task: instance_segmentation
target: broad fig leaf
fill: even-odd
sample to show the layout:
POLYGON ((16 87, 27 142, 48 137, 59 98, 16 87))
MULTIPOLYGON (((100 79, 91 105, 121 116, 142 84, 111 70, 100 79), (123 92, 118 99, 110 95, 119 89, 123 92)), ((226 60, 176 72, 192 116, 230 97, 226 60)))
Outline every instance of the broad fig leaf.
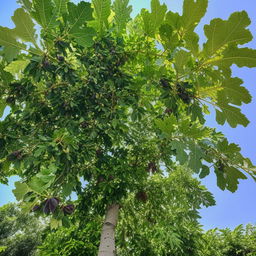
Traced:
POLYGON ((199 177, 202 179, 206 177, 206 176, 210 174, 210 168, 208 166, 204 165, 202 165, 202 167, 199 177))
POLYGON ((244 126, 245 127, 249 124, 249 120, 247 118, 244 114, 242 114, 240 109, 233 106, 231 106, 225 103, 219 102, 218 101, 218 105, 222 111, 216 110, 216 121, 219 122, 217 123, 222 125, 226 122, 228 122, 231 127, 234 128, 238 125, 240 124, 244 126))
POLYGON ((250 103, 252 98, 250 94, 246 88, 242 86, 240 86, 243 82, 241 79, 237 78, 232 78, 228 79, 225 79, 222 85, 223 90, 219 91, 218 94, 221 94, 223 100, 225 97, 226 102, 229 103, 236 105, 242 105, 242 103, 246 103, 246 104, 250 103))
POLYGON ((215 167, 215 172, 217 176, 217 186, 223 190, 227 189, 232 192, 234 192, 237 190, 239 182, 239 179, 247 179, 247 177, 241 172, 237 169, 233 167, 226 166, 223 170, 219 170, 216 168, 215 167))
POLYGON ((16 183, 15 181, 15 188, 16 189, 12 190, 17 200, 18 201, 22 200, 25 194, 30 191, 29 186, 28 188, 27 184, 19 182, 18 180, 16 183))
POLYGON ((177 72, 177 73, 182 74, 188 65, 187 65, 189 60, 191 56, 191 54, 190 53, 183 50, 178 51, 175 55, 174 60, 174 62, 175 68, 177 72))
POLYGON ((9 65, 6 66, 4 70, 12 74, 13 75, 15 75, 19 73, 24 70, 29 63, 31 61, 27 60, 14 60, 16 61, 12 61, 9 65))
POLYGON ((61 14, 67 13, 67 3, 70 1, 68 0, 54 0, 56 10, 55 12, 57 17, 59 17, 63 15, 61 14))
POLYGON ((224 51, 222 56, 219 56, 215 58, 211 59, 204 64, 210 64, 218 66, 222 68, 224 67, 225 68, 229 67, 233 64, 235 64, 239 67, 248 67, 253 68, 251 67, 256 67, 256 50, 248 48, 229 47, 224 51))
POLYGON ((164 4, 161 5, 159 1, 160 0, 152 0, 151 3, 151 13, 149 13, 146 9, 142 9, 142 10, 141 14, 144 22, 144 25, 145 33, 150 36, 154 38, 155 34, 159 28, 163 23, 167 9, 167 6, 164 4))
POLYGON ((96 36, 96 32, 93 28, 89 27, 84 27, 82 28, 73 29, 71 34, 70 32, 70 34, 75 40, 78 44, 84 47, 88 47, 93 45, 93 37, 96 36))
POLYGON ((14 31, 18 38, 25 42, 32 42, 35 46, 37 45, 36 40, 36 31, 34 27, 35 25, 32 20, 29 14, 25 12, 22 8, 18 8, 20 9, 17 9, 12 17, 13 22, 15 23, 16 27, 14 30, 14 31))
POLYGON ((167 49, 171 50, 175 48, 178 45, 179 41, 178 35, 169 24, 164 24, 159 28, 159 32, 161 39, 161 40, 165 49, 167 49))
POLYGON ((113 10, 115 13, 114 19, 116 23, 118 31, 118 32, 122 32, 126 27, 126 25, 130 18, 130 15, 132 11, 132 6, 128 5, 129 4, 129 0, 115 0, 113 4, 113 10))
POLYGON ((193 143, 189 145, 190 152, 191 150, 189 157, 189 162, 188 166, 196 173, 200 173, 199 172, 202 166, 202 164, 201 160, 204 155, 202 150, 197 144, 193 143))
MULTIPOLYGON (((10 46, 5 46, 3 50, 3 56, 5 60, 9 63, 10 62, 17 57, 20 51, 20 50, 21 49, 10 46)), ((24 47, 25 49, 25 44, 24 47)))
POLYGON ((231 143, 229 144, 228 140, 226 139, 224 139, 217 144, 217 148, 221 153, 234 155, 235 153, 239 153, 241 149, 237 144, 231 143))
POLYGON ((227 167, 226 166, 225 171, 227 174, 227 189, 232 192, 235 192, 237 190, 239 182, 239 179, 247 179, 247 178, 242 172, 237 169, 233 167, 227 167))
POLYGON ((208 0, 184 0, 183 7, 183 16, 182 14, 181 20, 182 26, 185 32, 186 33, 193 32, 195 28, 205 14, 208 6, 208 0))
POLYGON ((68 5, 68 14, 67 19, 69 23, 70 27, 69 32, 72 33, 75 31, 77 31, 80 26, 85 25, 86 25, 86 21, 89 21, 93 19, 92 15, 93 9, 91 8, 91 4, 83 1, 77 4, 76 6, 74 3, 69 2, 68 5))
POLYGON ((236 45, 241 45, 246 43, 252 40, 252 35, 250 31, 246 27, 250 24, 250 20, 246 12, 242 11, 243 12, 236 12, 231 15, 228 20, 223 20, 219 18, 211 20, 210 25, 205 25, 204 29, 206 37, 209 39, 204 45, 204 51, 206 55, 211 56, 223 47, 229 44, 236 45))
POLYGON ((53 28, 56 24, 56 17, 54 12, 54 8, 51 0, 33 0, 34 11, 31 13, 34 19, 45 29, 53 28))
POLYGON ((190 50, 193 55, 196 56, 198 55, 199 49, 199 36, 194 32, 189 32, 191 33, 186 33, 183 39, 184 39, 185 43, 185 47, 189 50, 190 50))
POLYGON ((108 29, 108 17, 109 17, 111 13, 111 8, 110 10, 111 4, 111 0, 92 0, 92 1, 94 8, 94 15, 98 24, 99 31, 102 32, 103 28, 104 23, 105 25, 108 29))
POLYGON ((180 163, 181 165, 185 163, 187 161, 188 157, 187 153, 185 152, 186 148, 186 144, 181 141, 175 140, 174 140, 170 142, 171 148, 172 146, 172 149, 176 150, 176 158, 180 163))
POLYGON ((1 81, 3 85, 7 85, 12 81, 13 77, 10 73, 5 71, 4 68, 4 66, 2 65, 0 65, 0 75, 1 81))
POLYGON ((26 45, 19 42, 16 39, 17 36, 14 29, 10 29, 5 27, 1 27, 0 25, 0 45, 7 47, 11 47, 8 49, 12 50, 13 49, 22 50, 26 50, 26 45))
POLYGON ((171 115, 170 117, 163 119, 165 120, 157 119, 155 122, 157 126, 163 133, 167 135, 171 135, 175 130, 175 125, 177 125, 177 121, 174 115, 171 115))
POLYGON ((181 16, 177 13, 171 12, 173 11, 168 11, 165 17, 165 23, 169 25, 174 29, 172 30, 176 30, 180 28, 181 24, 181 16))
POLYGON ((23 8, 27 10, 27 11, 31 11, 32 5, 32 4, 31 0, 17 0, 17 3, 21 4, 23 8))
POLYGON ((199 105, 198 103, 195 103, 191 105, 190 106, 188 109, 188 114, 191 114, 191 119, 192 121, 196 121, 198 119, 201 124, 204 124, 205 123, 205 119, 203 114, 202 109, 199 105))

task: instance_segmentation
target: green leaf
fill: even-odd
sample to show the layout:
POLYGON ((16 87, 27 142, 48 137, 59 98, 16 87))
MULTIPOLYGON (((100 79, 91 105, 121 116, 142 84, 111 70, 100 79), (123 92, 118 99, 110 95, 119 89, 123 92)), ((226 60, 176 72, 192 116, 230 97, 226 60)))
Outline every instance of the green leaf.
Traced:
POLYGON ((241 149, 237 144, 231 143, 229 144, 227 139, 226 138, 224 139, 217 144, 217 148, 221 153, 233 155, 236 153, 239 153, 241 149))
POLYGON ((208 0, 184 0, 183 7, 183 14, 181 18, 181 20, 182 26, 185 31, 185 33, 194 31, 195 28, 205 14, 207 9, 208 4, 208 0))
POLYGON ((237 190, 239 182, 239 179, 247 179, 247 177, 241 172, 237 169, 233 167, 227 167, 229 166, 225 167, 224 172, 225 172, 224 176, 224 178, 226 174, 226 183, 227 183, 226 187, 229 191, 234 192, 237 190))
POLYGON ((179 41, 178 35, 169 24, 164 24, 159 28, 159 32, 161 39, 161 40, 163 43, 164 48, 167 49, 171 50, 175 48, 178 45, 179 41))
POLYGON ((229 44, 235 45, 239 45, 244 44, 252 40, 252 36, 249 30, 245 29, 250 23, 250 19, 245 11, 240 12, 236 12, 231 15, 228 20, 223 20, 218 18, 211 21, 209 25, 205 25, 204 30, 208 40, 204 45, 204 51, 206 55, 211 56, 223 47, 229 44))
POLYGON ((196 56, 198 55, 199 49, 199 36, 194 32, 190 32, 192 33, 186 33, 183 39, 184 39, 185 43, 185 47, 189 50, 190 50, 193 55, 196 56))
POLYGON ((202 149, 196 144, 194 143, 189 145, 189 148, 191 152, 189 156, 189 163, 188 165, 194 172, 199 173, 200 170, 202 166, 201 158, 204 156, 202 149))
POLYGON ((56 9, 55 13, 57 17, 61 17, 64 13, 67 13, 67 2, 68 4, 69 0, 54 0, 55 5, 55 9, 56 9))
MULTIPOLYGON (((3 55, 4 59, 8 62, 10 62, 17 57, 20 51, 20 50, 21 49, 10 46, 5 46, 3 50, 3 55)), ((25 49, 25 44, 24 46, 24 51, 25 49)))
POLYGON ((1 99, 0 100, 0 117, 1 119, 4 113, 4 111, 7 105, 6 102, 1 99))
POLYGON ((15 188, 16 189, 12 190, 16 198, 16 200, 20 201, 21 200, 22 200, 25 194, 30 191, 29 186, 28 188, 27 184, 19 182, 18 180, 16 183, 15 181, 15 188))
POLYGON ((104 23, 105 25, 108 29, 108 18, 110 15, 111 11, 110 6, 111 8, 111 0, 92 0, 92 1, 94 8, 94 13, 96 20, 96 21, 98 24, 99 31, 102 32, 103 28, 104 23))
POLYGON ((17 3, 21 4, 23 8, 27 10, 27 11, 31 11, 32 5, 31 0, 17 0, 17 3))
POLYGON ((175 68, 178 74, 182 74, 185 70, 188 65, 187 65, 189 60, 191 56, 191 54, 190 53, 183 50, 178 51, 175 55, 174 60, 174 62, 175 68))
POLYGON ((113 10, 115 13, 114 19, 116 23, 118 31, 118 32, 122 32, 126 27, 127 22, 130 20, 130 15, 132 11, 132 7, 131 5, 127 5, 129 4, 129 0, 115 0, 113 4, 113 10))
POLYGON ((206 177, 208 174, 209 176, 210 171, 209 167, 205 165, 202 165, 202 167, 199 177, 202 179, 206 177))
POLYGON ((73 189, 74 185, 74 184, 71 183, 67 183, 63 185, 62 192, 63 196, 64 196, 66 197, 70 195, 73 189))
POLYGON ((146 34, 152 37, 155 37, 155 35, 159 28, 162 24, 164 20, 167 9, 167 6, 164 4, 161 5, 159 1, 160 0, 151 0, 151 13, 149 13, 146 9, 142 9, 142 10, 141 14, 144 22, 144 29, 146 34))
POLYGON ((36 40, 36 31, 34 27, 35 25, 32 20, 29 14, 25 12, 22 8, 18 8, 20 9, 17 9, 12 17, 13 22, 15 23, 16 27, 14 30, 14 32, 18 38, 25 42, 32 42, 35 46, 37 45, 36 40))
POLYGON ((224 90, 219 91, 218 94, 221 94, 228 104, 229 103, 236 105, 241 105, 243 102, 247 104, 250 103, 252 98, 250 94, 246 88, 241 86, 240 85, 244 82, 240 79, 238 78, 231 78, 224 80, 224 81, 222 85, 223 89, 224 90))
POLYGON ((48 29, 53 28, 56 24, 56 17, 54 12, 54 8, 52 3, 51 0, 33 0, 33 3, 34 11, 31 13, 33 17, 44 29, 48 29))
POLYGON ((84 47, 88 47, 93 45, 94 41, 93 42, 93 37, 96 36, 96 32, 93 28, 89 27, 85 27, 81 28, 77 28, 75 31, 74 28, 70 34, 75 40, 78 44, 84 47))
POLYGON ((16 61, 12 61, 10 64, 6 66, 4 70, 12 74, 13 75, 15 75, 19 73, 24 70, 27 65, 28 65, 30 61, 28 60, 14 60, 16 61))
POLYGON ((218 66, 226 68, 232 66, 230 65, 235 64, 239 67, 248 67, 253 68, 251 67, 256 67, 256 50, 248 48, 244 48, 228 47, 223 53, 223 55, 209 60, 210 61, 205 62, 205 64, 209 64, 218 66))
POLYGON ((156 125, 164 134, 171 135, 175 130, 175 125, 177 125, 177 121, 174 115, 171 115, 170 117, 163 119, 165 120, 158 119, 155 121, 156 125))
POLYGON ((173 11, 168 11, 165 18, 165 23, 169 25, 174 29, 172 30, 178 30, 180 28, 181 24, 181 16, 177 13, 171 12, 173 11))
POLYGON ((70 27, 69 32, 72 34, 78 30, 82 25, 86 25, 86 21, 89 21, 93 19, 92 15, 93 9, 91 8, 91 4, 83 1, 77 4, 76 6, 74 3, 69 2, 68 5, 68 14, 67 19, 69 22, 70 27))
POLYGON ((10 73, 5 71, 4 69, 4 65, 0 65, 0 77, 3 84, 3 85, 7 85, 12 81, 13 77, 10 73))
POLYGON ((50 222, 50 226, 52 230, 56 229, 62 226, 62 220, 54 218, 51 218, 50 222))
POLYGON ((189 106, 188 110, 188 114, 191 114, 191 119, 192 121, 196 121, 198 119, 201 124, 204 124, 205 123, 205 119, 203 114, 202 109, 197 103, 193 103, 193 104, 189 106))
POLYGON ((233 106, 228 105, 226 101, 225 95, 224 95, 220 93, 218 96, 217 106, 221 109, 221 111, 217 110, 216 111, 216 121, 220 124, 222 125, 227 121, 231 127, 235 128, 238 124, 240 124, 246 127, 249 123, 249 121, 244 114, 242 114, 240 109, 233 106))
MULTIPOLYGON (((15 49, 20 51, 21 50, 26 50, 26 45, 23 44, 15 40, 17 36, 14 29, 10 29, 5 27, 0 27, 0 45, 7 47, 11 50, 15 49)), ((16 53, 18 54, 17 50, 16 53)))
POLYGON ((170 142, 170 146, 171 144, 172 149, 176 150, 176 157, 177 161, 179 161, 181 165, 185 163, 187 161, 188 157, 187 153, 185 152, 186 148, 186 144, 181 141, 175 140, 174 140, 170 142))
POLYGON ((54 181, 56 177, 56 175, 54 174, 56 170, 56 166, 53 165, 48 168, 49 169, 44 169, 31 179, 31 180, 28 184, 29 187, 34 191, 38 193, 41 193, 51 186, 54 181))

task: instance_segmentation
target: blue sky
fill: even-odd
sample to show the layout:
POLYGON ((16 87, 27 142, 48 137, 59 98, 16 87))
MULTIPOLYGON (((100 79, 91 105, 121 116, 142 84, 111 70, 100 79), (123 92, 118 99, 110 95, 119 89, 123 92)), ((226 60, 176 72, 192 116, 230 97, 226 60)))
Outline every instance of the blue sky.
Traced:
MULTIPOLYGON (((217 227, 222 228, 228 227, 233 228, 240 224, 252 223, 256 224, 256 205, 255 201, 256 189, 256 183, 251 179, 246 180, 241 182, 238 189, 234 194, 227 191, 222 191, 216 187, 216 176, 213 174, 201 180, 214 195, 217 202, 216 206, 201 210, 201 222, 205 229, 217 227)), ((244 85, 250 92, 254 99, 251 104, 243 106, 242 110, 247 116, 251 122, 246 128, 238 126, 235 130, 227 125, 221 126, 217 125, 215 121, 215 115, 208 116, 207 123, 210 127, 214 127, 223 132, 230 141, 239 144, 242 149, 242 153, 256 164, 256 117, 255 113, 256 107, 256 87, 255 83, 256 73, 256 69, 241 68, 233 67, 233 76, 241 77, 244 81, 244 85)), ((201 43, 205 40, 203 32, 203 25, 209 23, 211 19, 218 17, 226 20, 232 12, 246 10, 251 18, 252 23, 250 29, 255 38, 252 42, 246 45, 252 48, 256 48, 256 6, 254 0, 209 0, 208 12, 199 25, 197 31, 202 38, 201 43)), ((18 6, 15 0, 0 0, 2 9, 0 17, 0 26, 13 27, 11 17, 14 11, 18 6)), ((0 205, 14 200, 11 190, 13 187, 14 178, 10 178, 9 186, 0 185, 0 205)), ((150 8, 150 0, 129 0, 133 7, 133 16, 142 8, 150 8)), ((180 12, 182 9, 182 0, 168 0, 160 2, 165 2, 170 10, 180 12)))

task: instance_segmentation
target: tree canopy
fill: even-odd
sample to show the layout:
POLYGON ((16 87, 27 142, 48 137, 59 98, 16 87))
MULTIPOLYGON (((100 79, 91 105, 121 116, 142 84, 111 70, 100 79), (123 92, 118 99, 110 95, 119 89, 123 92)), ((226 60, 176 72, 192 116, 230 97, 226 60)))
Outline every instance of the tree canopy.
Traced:
POLYGON ((14 191, 16 199, 23 202, 23 209, 53 216, 51 222, 52 228, 68 224, 69 216, 76 209, 69 196, 75 191, 84 203, 77 205, 86 214, 91 211, 103 215, 107 207, 114 204, 120 205, 134 192, 143 201, 149 196, 146 190, 155 175, 164 185, 171 173, 181 165, 205 178, 213 169, 217 177, 217 184, 221 189, 236 190, 240 179, 246 179, 248 175, 256 179, 255 167, 249 159, 242 156, 239 145, 228 142, 224 135, 205 125, 205 116, 215 110, 217 123, 222 125, 227 123, 233 128, 239 125, 248 126, 249 120, 241 111, 240 106, 251 102, 251 97, 240 78, 232 76, 231 67, 234 63, 239 67, 256 67, 256 50, 242 46, 252 40, 252 34, 247 28, 251 21, 245 11, 232 13, 227 20, 214 19, 203 28, 207 39, 201 48, 195 29, 207 10, 208 0, 184 0, 182 15, 167 10, 167 6, 156 0, 151 0, 151 10, 142 9, 140 14, 133 19, 129 18, 132 8, 127 0, 92 0, 92 3, 81 1, 77 5, 67 0, 20 0, 21 8, 17 9, 12 17, 15 28, 0 27, 1 58, 0 63, 0 88, 2 97, 0 101, 0 116, 7 109, 11 110, 0 124, 0 180, 7 183, 6 177, 18 174, 21 178, 14 191))

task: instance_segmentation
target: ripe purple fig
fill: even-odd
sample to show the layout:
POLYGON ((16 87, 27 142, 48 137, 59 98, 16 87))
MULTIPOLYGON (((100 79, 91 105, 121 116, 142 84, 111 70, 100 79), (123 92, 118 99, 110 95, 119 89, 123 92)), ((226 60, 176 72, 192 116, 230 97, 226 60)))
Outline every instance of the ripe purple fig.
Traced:
POLYGON ((39 205, 35 205, 32 209, 33 213, 34 212, 39 210, 41 206, 39 205))
POLYGON ((43 211, 46 215, 47 214, 55 212, 56 209, 59 203, 59 199, 55 197, 51 198, 50 198, 44 201, 44 204, 43 211))
POLYGON ((145 203, 148 199, 148 196, 146 192, 144 191, 140 191, 136 193, 136 199, 145 203))
POLYGON ((155 162, 151 162, 148 164, 147 171, 153 173, 157 172, 157 167, 155 162))
POLYGON ((8 155, 7 158, 9 161, 20 160, 22 159, 23 155, 21 150, 16 150, 18 151, 15 151, 8 155))
POLYGON ((65 60, 64 56, 59 56, 61 55, 57 56, 58 61, 63 62, 65 60))
POLYGON ((70 205, 66 205, 62 207, 62 209, 64 213, 65 214, 70 215, 74 212, 75 208, 76 207, 72 204, 68 204, 70 205))

